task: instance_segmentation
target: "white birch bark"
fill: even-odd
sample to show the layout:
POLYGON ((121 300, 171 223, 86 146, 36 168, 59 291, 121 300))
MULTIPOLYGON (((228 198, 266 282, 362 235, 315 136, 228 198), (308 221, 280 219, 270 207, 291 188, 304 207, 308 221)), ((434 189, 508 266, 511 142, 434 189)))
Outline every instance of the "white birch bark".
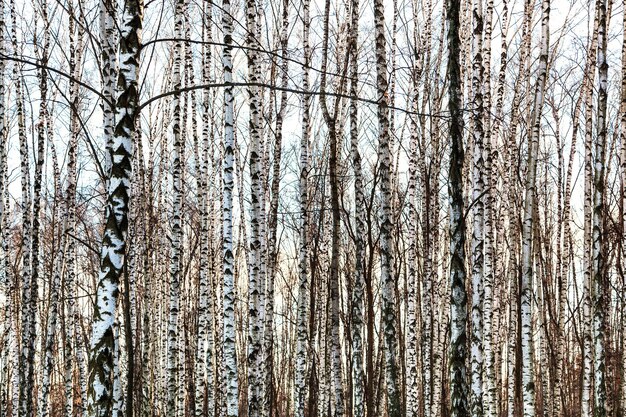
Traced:
POLYGON ((298 251, 298 293, 296 327, 296 346, 294 394, 294 413, 296 417, 304 417, 306 404, 306 389, 307 363, 309 340, 314 335, 309 335, 309 323, 310 285, 308 269, 308 188, 309 160, 310 108, 311 99, 308 93, 309 87, 309 70, 311 58, 311 49, 309 41, 310 25, 310 0, 303 0, 302 5, 303 37, 303 49, 304 59, 302 69, 302 88, 304 93, 302 97, 302 129, 299 160, 300 169, 299 174, 299 237, 300 241, 298 251))
MULTIPOLYGON (((583 272, 582 317, 582 337, 583 341, 582 352, 582 366, 581 417, 590 417, 592 413, 592 403, 591 399, 593 379, 592 366, 593 357, 592 322, 592 261, 591 257, 592 235, 593 166, 592 161, 593 95, 593 78, 590 77, 583 91, 585 108, 584 172, 584 204, 583 211, 584 217, 583 272)), ((596 9, 591 44, 588 50, 587 72, 595 71, 599 22, 596 9)))
POLYGON ((222 60, 224 75, 224 144, 223 167, 223 231, 222 239, 223 261, 223 278, 224 282, 223 299, 224 326, 223 333, 224 374, 226 403, 226 417, 238 417, 238 385, 237 358, 235 332, 235 294, 232 228, 233 187, 234 183, 233 175, 234 169, 234 115, 232 77, 233 19, 230 0, 222 0, 222 25, 224 36, 222 56, 222 60))
POLYGON ((264 300, 262 296, 263 278, 262 268, 263 260, 262 241, 264 237, 262 231, 263 196, 261 154, 261 128, 260 124, 261 108, 259 87, 254 84, 260 82, 260 74, 257 59, 259 44, 256 36, 258 21, 257 1, 253 0, 246 0, 245 7, 247 35, 246 39, 248 62, 248 80, 252 85, 248 88, 249 94, 249 134, 250 138, 248 156, 249 160, 250 184, 250 249, 248 271, 248 314, 247 355, 248 417, 259 417, 261 409, 261 370, 260 366, 262 355, 262 328, 261 323, 263 314, 261 305, 264 300))
MULTIPOLYGON (((407 271, 407 285, 408 289, 407 300, 407 322, 406 327, 407 337, 406 341, 407 361, 406 381, 407 387, 407 400, 406 409, 408 417, 416 417, 419 413, 419 384, 417 348, 418 341, 417 334, 417 270, 416 266, 418 257, 417 248, 418 220, 416 188, 418 180, 418 158, 417 151, 418 133, 417 116, 413 115, 410 119, 409 171, 407 191, 408 195, 409 219, 409 257, 407 271)), ((417 84, 417 78, 419 71, 418 56, 416 62, 414 70, 412 92, 412 108, 416 113, 418 109, 419 92, 417 84)), ((357 251, 357 262, 361 258, 357 251)), ((351 75, 355 78, 356 71, 351 75)))
MULTIPOLYGON (((90 417, 107 417, 111 415, 113 404, 113 358, 114 340, 113 329, 119 282, 124 265, 124 259, 128 221, 129 193, 132 162, 132 140, 135 129, 138 112, 138 73, 139 69, 143 4, 138 0, 131 0, 124 3, 123 15, 119 26, 120 30, 119 51, 120 55, 118 85, 115 103, 116 125, 111 143, 106 149, 111 161, 111 168, 107 173, 107 197, 104 234, 102 240, 100 259, 100 271, 97 284, 89 358, 89 372, 87 412, 90 417)), ((104 8, 112 11, 110 2, 104 2, 104 8)), ((109 59, 103 56, 105 62, 109 59)))
MULTIPOLYGON (((622 252, 621 256, 626 260, 626 243, 623 242, 626 240, 626 13, 624 13, 622 24, 623 33, 622 40, 622 67, 620 116, 620 139, 621 145, 620 164, 621 186, 621 236, 622 240, 621 247, 622 252)), ((622 332, 622 344, 623 350, 621 359, 622 363, 621 410, 626 410, 626 348, 626 332, 622 332)), ((622 298, 621 302, 622 308, 622 320, 626 319, 626 277, 624 277, 622 284, 622 298)), ((626 0, 622 1, 623 10, 626 10, 626 0)))
MULTIPOLYGON (((212 302, 210 284, 209 256, 212 234, 208 228, 211 221, 209 209, 210 205, 209 180, 209 147, 210 99, 209 92, 205 90, 202 106, 202 144, 200 153, 196 152, 197 180, 198 195, 200 211, 200 225, 201 231, 199 261, 199 289, 198 312, 198 344, 196 350, 195 373, 195 416, 200 417, 204 414, 205 400, 205 392, 207 396, 207 409, 210 415, 214 409, 213 398, 213 348, 212 343, 206 344, 210 338, 213 343, 211 323, 213 319, 212 302)), ((203 1, 203 11, 207 17, 207 24, 202 26, 204 42, 210 42, 212 38, 211 34, 213 21, 212 16, 212 4, 203 1)), ((211 63, 211 45, 203 45, 202 54, 203 61, 202 72, 202 83, 208 83, 211 63)))
POLYGON ((169 309, 167 329, 167 388, 167 398, 166 413, 167 417, 174 417, 178 415, 178 408, 177 404, 184 400, 178 396, 178 386, 182 383, 179 378, 181 365, 179 361, 179 341, 182 337, 179 333, 179 319, 181 284, 182 247, 183 243, 182 214, 183 180, 184 138, 180 131, 185 127, 181 123, 182 112, 179 91, 182 86, 182 69, 184 25, 184 17, 187 10, 186 1, 178 0, 175 5, 175 29, 174 64, 172 76, 172 87, 175 92, 172 98, 171 106, 172 110, 172 137, 173 142, 171 155, 172 173, 172 191, 173 197, 171 231, 171 243, 169 272, 170 276, 169 287, 169 309))
POLYGON ((462 167, 464 159, 463 140, 463 121, 461 112, 462 102, 462 92, 460 68, 460 55, 461 49, 459 36, 460 16, 460 0, 448 0, 446 4, 447 42, 448 54, 447 73, 449 80, 449 92, 448 109, 450 113, 449 131, 450 143, 450 161, 448 187, 449 191, 450 215, 450 285, 451 289, 450 302, 450 350, 449 361, 450 383, 450 413, 452 417, 466 417, 469 412, 467 379, 466 374, 466 345, 467 337, 466 333, 467 297, 465 286, 466 277, 464 244, 465 240, 465 228, 462 167))
POLYGON ((365 314, 364 309, 364 274, 366 217, 365 206, 366 202, 364 191, 362 165, 362 158, 359 149, 358 106, 356 98, 358 94, 358 54, 359 6, 359 0, 353 0, 351 4, 350 47, 350 58, 351 62, 350 75, 350 96, 351 96, 349 113, 350 117, 350 147, 354 176, 355 214, 355 258, 353 290, 351 297, 352 308, 351 312, 352 328, 352 373, 353 407, 354 417, 365 417, 365 374, 363 366, 363 323, 365 314))
POLYGON ((483 339, 484 361, 483 375, 484 383, 483 402, 484 400, 483 410, 485 417, 496 417, 497 413, 496 368, 496 361, 494 349, 493 305, 494 283, 494 246, 496 238, 495 231, 499 229, 494 227, 496 213, 495 206, 495 188, 498 182, 498 171, 494 167, 494 163, 497 159, 498 146, 496 140, 497 136, 493 132, 491 97, 491 58, 494 5, 493 0, 487 0, 485 18, 483 56, 484 84, 484 113, 484 128, 485 136, 484 149, 485 194, 484 217, 484 287, 483 310, 483 339))
POLYGON ((597 6, 598 12, 598 49, 597 56, 598 78, 598 98, 597 131, 594 158, 593 195, 592 260, 592 278, 593 282, 592 295, 593 308, 594 370, 594 417, 605 417, 607 413, 607 395, 606 378, 605 337, 606 327, 605 311, 608 305, 606 301, 607 281, 605 268, 604 223, 605 163, 607 128, 607 90, 608 78, 607 43, 608 31, 607 0, 598 0, 597 6))
POLYGON ((548 62, 550 0, 542 0, 541 27, 542 31, 538 75, 536 82, 533 109, 531 117, 532 132, 529 141, 527 175, 525 187, 526 191, 522 227, 522 249, 521 268, 522 272, 521 293, 521 317, 522 383, 523 413, 524 417, 533 417, 535 413, 535 396, 534 381, 532 309, 533 297, 533 227, 535 215, 536 195, 536 173, 542 114, 548 62))
MULTIPOLYGON (((30 394, 32 383, 29 384, 29 369, 30 347, 34 348, 34 338, 31 334, 30 316, 32 288, 31 273, 31 241, 32 237, 31 198, 31 187, 29 153, 26 135, 24 102, 23 97, 21 68, 18 62, 13 63, 13 80, 15 88, 20 160, 20 181, 22 198, 21 204, 23 236, 22 241, 22 264, 21 337, 18 374, 19 402, 19 415, 29 416, 32 411, 32 394, 30 394)), ((20 56, 20 50, 18 49, 16 8, 15 1, 10 2, 10 11, 12 27, 11 33, 12 47, 15 56, 20 56)))
POLYGON ((483 21, 482 0, 473 0, 473 27, 472 46, 473 52, 472 75, 472 122, 473 150, 472 173, 472 206, 473 222, 471 242, 472 260, 471 334, 470 343, 471 381, 470 390, 470 408, 472 417, 483 417, 483 394, 482 390, 483 380, 483 315, 482 306, 484 295, 484 191, 485 187, 484 158, 484 135, 483 119, 484 115, 483 94, 483 60, 482 56, 483 48, 482 40, 483 34, 483 21))
POLYGON ((380 174, 380 187, 381 203, 380 226, 381 279, 382 291, 382 323, 384 338, 385 372, 385 380, 388 415, 392 417, 400 417, 402 412, 401 403, 399 368, 397 361, 398 346, 397 311, 394 289, 396 285, 393 268, 394 258, 394 249, 392 241, 392 202, 391 175, 392 165, 390 143, 388 97, 387 60, 384 7, 382 0, 374 0, 374 7, 376 77, 377 95, 378 105, 377 109, 378 129, 378 155, 380 174))

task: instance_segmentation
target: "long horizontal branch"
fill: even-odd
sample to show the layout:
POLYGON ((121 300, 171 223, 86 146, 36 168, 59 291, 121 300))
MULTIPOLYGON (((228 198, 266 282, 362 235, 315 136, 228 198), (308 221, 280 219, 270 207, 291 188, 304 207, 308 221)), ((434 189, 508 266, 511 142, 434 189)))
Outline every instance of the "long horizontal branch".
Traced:
MULTIPOLYGON (((229 85, 236 87, 259 87, 288 92, 296 94, 317 96, 323 94, 318 91, 310 91, 264 83, 238 82, 230 83, 211 83, 184 87, 177 90, 173 90, 159 94, 148 99, 138 107, 140 111, 151 103, 166 97, 179 93, 202 89, 215 88, 223 88, 229 85)), ((111 105, 113 105, 102 94, 102 93, 88 84, 60 70, 38 62, 18 57, 0 53, 0 58, 33 66, 33 67, 45 69, 75 82, 95 94, 101 99, 111 105)), ((426 113, 418 112, 395 106, 389 106, 388 109, 414 115, 442 118, 448 118, 448 111, 437 113, 426 113)), ((341 93, 325 92, 325 95, 338 98, 351 99, 364 103, 374 105, 378 105, 378 101, 374 99, 355 96, 341 93)))
MULTIPOLYGON (((223 88, 227 86, 242 87, 257 87, 266 88, 279 91, 284 91, 295 94, 318 96, 322 94, 320 91, 309 91, 260 82, 232 82, 230 83, 211 83, 184 87, 159 94, 150 98, 140 105, 140 110, 147 106, 153 102, 172 95, 199 89, 218 88, 223 88)), ((326 91, 324 95, 339 98, 352 99, 367 104, 378 105, 378 100, 356 96, 348 94, 328 92, 326 91)), ((403 112, 408 114, 441 118, 448 118, 448 111, 437 113, 426 113, 418 112, 395 106, 388 106, 389 109, 403 112)))

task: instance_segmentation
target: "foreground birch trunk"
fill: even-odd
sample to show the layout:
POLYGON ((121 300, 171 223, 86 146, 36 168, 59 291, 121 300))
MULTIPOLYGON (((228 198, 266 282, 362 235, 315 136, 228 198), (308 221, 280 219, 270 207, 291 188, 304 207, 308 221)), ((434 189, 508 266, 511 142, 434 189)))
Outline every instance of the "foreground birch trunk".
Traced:
MULTIPOLYGON (((622 67, 620 116, 620 136, 621 146, 620 167, 621 183, 620 210, 621 218, 619 219, 621 223, 621 254, 623 263, 626 259, 626 160, 626 14, 624 12, 622 26, 623 31, 622 44, 622 67)), ((622 358, 622 372, 621 403, 622 411, 626 410, 626 349, 623 347, 622 358)), ((626 318, 626 276, 622 276, 622 319, 626 318)), ((626 347, 626 332, 622 332, 622 346, 626 347)), ((626 11, 626 0, 621 3, 626 11)))
MULTIPOLYGON (((593 168, 592 160, 593 96, 593 76, 589 77, 581 95, 584 95, 585 115, 584 166, 584 204, 583 211, 584 215, 583 272, 582 329, 582 380, 581 403, 581 417, 588 417, 592 415, 592 383, 593 378, 592 365, 593 360, 592 319, 592 297, 591 293, 592 273, 591 247, 592 243, 592 208, 593 168)), ((599 22, 597 18, 597 7, 593 26, 592 39, 587 53, 588 57, 586 68, 588 73, 595 73, 599 22)))
MULTIPOLYGON (((119 281, 123 270, 128 220, 129 195, 132 163, 132 139, 135 131, 139 100, 138 71, 139 71, 143 4, 140 0, 125 1, 120 26, 119 51, 120 57, 115 108, 115 128, 106 150, 112 165, 107 173, 107 201, 105 209, 105 227, 101 244, 100 261, 100 271, 97 284, 89 356, 89 371, 87 412, 90 417, 107 417, 111 415, 113 404, 113 351, 115 345, 113 327, 118 294, 119 281)), ((107 11, 114 10, 111 2, 105 1, 100 5, 107 11)), ((104 55, 103 60, 105 65, 109 58, 104 55)))
POLYGON ((466 348, 467 335, 466 331, 467 299, 466 289, 465 252, 464 248, 466 229, 465 225, 462 169, 464 161, 462 103, 462 93, 460 67, 460 49, 459 28, 460 0, 448 0, 446 18, 448 31, 447 36, 448 61, 447 68, 449 82, 448 110, 450 114, 449 131, 450 155, 449 178, 448 182, 450 213, 450 284, 451 288, 450 309, 450 320, 451 324, 450 335, 449 367, 450 377, 450 413, 452 417, 468 417, 469 413, 466 361, 467 357, 466 348))
POLYGON ((535 216, 536 196, 536 175, 543 103, 547 74, 549 39, 549 26, 550 0, 543 0, 542 4, 541 25, 542 29, 538 76, 536 83, 533 107, 531 117, 532 130, 529 143, 527 172, 522 229, 522 251, 521 268, 522 272, 521 295, 521 316, 522 382, 523 412, 524 417, 533 417, 535 413, 535 402, 533 350, 532 304, 533 294, 533 225, 535 216))
POLYGON ((310 23, 310 0, 303 0, 302 7, 303 35, 303 49, 304 59, 302 69, 302 131, 300 144, 299 167, 299 228, 298 232, 300 241, 298 249, 298 293, 296 319, 295 381, 294 386, 295 396, 294 401, 295 417, 304 417, 306 404, 306 384, 309 338, 313 337, 309 332, 310 285, 308 269, 308 204, 309 147, 310 125, 310 107, 311 99, 308 93, 309 87, 309 69, 311 57, 311 48, 309 43, 310 23))
POLYGON ((605 251, 604 220, 605 168, 605 160, 607 129, 607 86, 608 80, 607 43, 608 31, 607 0, 598 0, 597 12, 598 24, 598 48, 597 63, 599 80, 598 91, 597 135, 595 145, 593 186, 592 257, 592 276, 593 286, 592 290, 593 314, 594 364, 594 417, 605 417, 607 413, 606 371, 605 344, 605 335, 606 327, 605 310, 607 306, 606 295, 607 289, 605 271, 605 251))
POLYGON ((393 269, 394 257, 394 249, 392 239, 392 199, 391 178, 392 162, 390 145, 387 68, 384 5, 382 0, 374 0, 375 49, 376 69, 378 136, 378 157, 380 173, 380 188, 381 202, 380 225, 381 280, 382 292, 382 324, 384 337, 385 373, 385 382, 387 398, 388 416, 393 417, 400 417, 402 413, 399 370, 397 360, 398 346, 397 311, 394 290, 396 283, 393 269))
POLYGON ((187 9, 185 0, 177 0, 175 6, 175 35, 176 41, 174 47, 174 65, 172 77, 172 87, 174 91, 172 102, 172 133, 173 141, 171 157, 172 168, 172 188, 173 200, 171 230, 171 244, 169 272, 170 276, 169 287, 169 310, 167 328, 167 378, 167 394, 166 417, 173 417, 179 414, 177 404, 182 402, 184 398, 179 398, 178 389, 182 381, 179 377, 181 365, 179 361, 179 341, 182 337, 179 333, 179 322, 181 275, 183 235, 182 222, 183 175, 184 143, 184 135, 180 133, 186 124, 181 124, 181 119, 184 113, 181 107, 180 90, 182 86, 182 73, 184 18, 187 9))
MULTIPOLYGON (((31 300, 32 291, 31 258, 32 220, 31 215, 31 187, 28 143, 26 135, 24 100, 23 95, 21 64, 13 62, 13 80, 15 87, 16 113, 18 128, 20 163, 21 207, 22 217, 22 266, 21 277, 16 276, 16 280, 21 278, 22 284, 21 311, 21 342, 17 347, 20 351, 16 383, 19 390, 19 408, 18 415, 30 417, 32 412, 32 387, 30 359, 30 348, 34 349, 34 334, 31 334, 30 311, 33 307, 31 300)), ((12 50, 15 56, 21 56, 18 48, 16 8, 15 1, 10 1, 10 13, 12 26, 11 35, 12 50)))
POLYGON ((484 204, 485 196, 484 135, 483 119, 484 115, 483 94, 483 78, 484 74, 482 52, 483 23, 482 0, 474 0, 472 46, 473 52, 472 75, 472 123, 473 147, 472 170, 472 205, 473 223, 471 241, 471 250, 472 278, 470 360, 471 365, 470 404, 471 417, 483 417, 483 394, 482 390, 483 380, 483 314, 482 307, 484 295, 484 204))
POLYGON ((361 155, 359 149, 357 92, 358 94, 358 40, 359 18, 359 0, 352 0, 351 5, 350 44, 350 94, 351 98, 349 111, 350 119, 350 146, 354 176, 355 214, 355 258, 353 290, 351 296, 352 308, 351 312, 352 328, 352 372, 353 406, 354 417, 365 417, 365 374, 363 366, 363 350, 364 282, 365 236, 365 228, 366 204, 364 191, 361 155))
POLYGON ((222 55, 222 62, 224 74, 224 137, 222 206, 223 214, 222 248, 223 252, 223 337, 224 375, 226 412, 227 417, 238 417, 238 383, 237 358, 235 332, 235 294, 232 219, 233 204, 234 170, 234 116, 232 76, 233 19, 230 0, 222 0, 222 26, 224 35, 222 55))
POLYGON ((246 0, 245 9, 247 34, 246 39, 248 62, 248 82, 252 85, 248 87, 249 97, 249 134, 250 138, 248 156, 250 179, 250 224, 248 278, 248 322, 247 345, 247 379, 248 395, 247 399, 248 417, 259 417, 261 412, 261 392, 262 388, 261 367, 262 354, 263 284, 263 272, 264 256, 262 248, 264 239, 262 227, 264 206, 261 158, 262 153, 260 117, 261 113, 260 89, 256 84, 260 82, 260 70, 258 62, 258 50, 260 46, 257 36, 259 13, 256 0, 246 0))

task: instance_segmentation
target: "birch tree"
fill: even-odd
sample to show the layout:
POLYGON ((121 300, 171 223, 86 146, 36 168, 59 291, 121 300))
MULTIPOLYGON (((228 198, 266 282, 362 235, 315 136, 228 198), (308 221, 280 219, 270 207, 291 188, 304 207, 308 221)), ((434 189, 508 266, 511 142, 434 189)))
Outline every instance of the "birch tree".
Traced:
MULTIPOLYGON (((115 102, 115 128, 112 139, 106 139, 109 145, 106 149, 111 163, 107 176, 107 201, 105 209, 106 226, 103 235, 100 256, 100 271, 98 279, 89 357, 89 372, 87 413, 91 417, 111 415, 113 404, 113 360, 114 338, 113 329, 120 277, 124 266, 124 259, 128 221, 128 210, 132 157, 132 142, 138 109, 138 73, 140 61, 140 53, 143 5, 140 1, 128 1, 124 5, 120 26, 119 51, 120 55, 119 72, 115 102)), ((113 5, 105 0, 101 5, 107 11, 113 10, 113 5)), ((104 56, 103 62, 109 58, 104 56)))
POLYGON ((529 140, 527 171, 522 229, 522 253, 521 266, 522 270, 521 289, 521 329, 523 412, 524 417, 533 417, 535 413, 535 401, 533 353, 532 319, 531 315, 533 292, 532 284, 533 280, 533 261, 532 257, 534 211, 536 195, 536 176, 538 151, 541 128, 542 111, 547 74, 549 39, 550 0, 542 0, 541 27, 541 41, 538 76, 536 82, 531 120, 532 131, 529 140))
POLYGON ((233 18, 231 14, 231 5, 229 0, 224 0, 222 4, 222 24, 224 36, 222 55, 222 62, 224 74, 224 138, 222 203, 223 207, 223 226, 222 239, 224 288, 223 295, 224 328, 223 332, 225 381, 226 413, 228 417, 238 417, 238 380, 235 332, 235 298, 234 265, 232 234, 232 225, 234 153, 234 114, 232 78, 232 46, 233 18))
POLYGON ((605 153, 607 132, 607 104, 608 64, 606 55, 607 47, 607 2, 600 0, 597 7, 598 31, 598 46, 597 61, 599 85, 598 92, 597 138, 596 136, 593 182, 592 272, 593 288, 593 325, 594 351, 594 417, 606 417, 607 400, 605 376, 606 361, 605 356, 605 312, 606 304, 605 299, 606 287, 605 283, 604 226, 605 153))

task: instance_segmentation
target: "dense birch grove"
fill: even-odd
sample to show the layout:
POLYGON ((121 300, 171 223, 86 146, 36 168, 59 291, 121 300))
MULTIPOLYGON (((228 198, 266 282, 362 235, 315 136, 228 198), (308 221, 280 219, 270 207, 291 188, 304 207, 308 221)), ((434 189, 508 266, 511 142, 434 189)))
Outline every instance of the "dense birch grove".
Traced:
POLYGON ((618 417, 626 415, 626 1, 508 0, 168 0, 0 0, 0 417, 402 417, 618 417))

